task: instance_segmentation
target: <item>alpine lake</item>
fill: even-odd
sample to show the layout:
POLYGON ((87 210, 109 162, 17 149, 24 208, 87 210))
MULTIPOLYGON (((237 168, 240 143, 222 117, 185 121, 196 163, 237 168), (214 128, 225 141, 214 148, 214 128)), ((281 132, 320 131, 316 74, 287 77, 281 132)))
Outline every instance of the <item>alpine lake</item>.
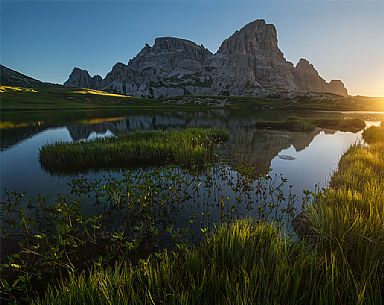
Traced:
MULTIPOLYGON (((249 111, 216 109, 201 111, 163 111, 159 112, 143 111, 119 111, 63 112, 58 120, 53 112, 31 112, 3 113, 3 127, 1 131, 1 195, 3 203, 16 194, 22 194, 21 206, 44 195, 47 201, 55 201, 56 196, 65 196, 81 203, 81 211, 87 215, 106 213, 106 205, 115 207, 137 202, 151 204, 151 225, 156 231, 185 230, 192 234, 194 240, 199 240, 202 233, 207 232, 220 222, 232 221, 239 218, 251 218, 283 221, 289 230, 290 225, 288 219, 298 214, 304 204, 308 204, 318 191, 325 188, 341 157, 352 144, 362 143, 362 131, 352 132, 317 128, 308 132, 262 129, 256 127, 258 121, 284 120, 290 117, 343 119, 348 118, 359 118, 364 120, 367 127, 380 124, 384 117, 384 112, 297 112, 266 110, 249 111), (70 173, 56 173, 45 169, 40 163, 39 154, 42 146, 57 142, 81 142, 103 137, 111 137, 140 130, 160 130, 194 128, 223 128, 229 133, 229 140, 215 146, 216 160, 203 169, 191 170, 171 165, 144 167, 132 163, 132 167, 109 170, 94 170, 70 173)), ((123 213, 120 209, 110 217, 112 223, 118 224, 123 213)))

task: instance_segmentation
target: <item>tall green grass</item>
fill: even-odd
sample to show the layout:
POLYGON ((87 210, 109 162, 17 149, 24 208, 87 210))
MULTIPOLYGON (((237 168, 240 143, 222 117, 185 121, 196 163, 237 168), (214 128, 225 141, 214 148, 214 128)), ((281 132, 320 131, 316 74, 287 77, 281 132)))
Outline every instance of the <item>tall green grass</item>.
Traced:
POLYGON ((372 144, 368 147, 356 145, 350 148, 340 161, 338 170, 331 179, 330 188, 320 195, 317 203, 307 209, 309 223, 308 231, 316 241, 316 245, 324 255, 331 256, 347 265, 356 281, 363 285, 369 285, 375 282, 380 283, 382 291, 377 293, 383 298, 384 294, 384 134, 375 133, 376 127, 372 127, 363 133, 364 139, 372 144), (375 136, 371 137, 373 131, 375 136))
POLYGON ((228 139, 228 135, 226 131, 222 129, 214 129, 192 128, 191 129, 162 131, 137 131, 120 136, 75 143, 59 143, 43 146, 40 151, 40 162, 45 169, 52 172, 62 172, 83 171, 91 169, 133 167, 141 165, 155 165, 169 163, 185 166, 200 164, 213 160, 214 152, 213 148, 214 144, 228 139))
POLYGON ((382 121, 380 127, 373 126, 367 129, 363 132, 363 135, 365 142, 369 144, 377 142, 384 142, 384 124, 382 121))
POLYGON ((306 243, 295 241, 283 235, 275 225, 242 220, 230 225, 223 225, 200 246, 192 249, 182 248, 175 252, 163 252, 133 265, 127 261, 106 269, 95 268, 88 276, 84 273, 78 276, 72 275, 69 279, 49 288, 44 298, 37 301, 33 304, 245 304, 295 304, 381 304, 382 300, 379 278, 371 274, 364 276, 362 280, 355 276, 347 264, 332 255, 328 256, 313 250, 306 243))

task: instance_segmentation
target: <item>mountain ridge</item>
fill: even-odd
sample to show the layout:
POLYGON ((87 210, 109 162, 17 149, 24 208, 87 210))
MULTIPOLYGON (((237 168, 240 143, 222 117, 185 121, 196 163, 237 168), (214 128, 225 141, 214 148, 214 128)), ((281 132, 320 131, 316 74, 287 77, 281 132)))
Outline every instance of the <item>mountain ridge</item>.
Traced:
POLYGON ((186 39, 171 37, 157 37, 152 47, 147 43, 136 56, 129 60, 127 64, 117 63, 104 79, 99 76, 90 76, 87 70, 75 68, 64 85, 71 87, 86 87, 135 96, 159 98, 164 97, 190 95, 220 95, 274 97, 288 97, 312 93, 326 93, 347 96, 348 92, 341 80, 326 82, 308 60, 302 59, 295 65, 285 59, 283 52, 278 48, 277 30, 273 24, 267 24, 262 18, 249 23, 223 41, 217 52, 213 53, 202 45, 186 39))
POLYGON ((52 87, 62 87, 62 85, 58 84, 48 83, 50 82, 44 82, 31 77, 9 68, 5 66, 0 64, 0 85, 5 86, 27 87, 31 88, 52 87))

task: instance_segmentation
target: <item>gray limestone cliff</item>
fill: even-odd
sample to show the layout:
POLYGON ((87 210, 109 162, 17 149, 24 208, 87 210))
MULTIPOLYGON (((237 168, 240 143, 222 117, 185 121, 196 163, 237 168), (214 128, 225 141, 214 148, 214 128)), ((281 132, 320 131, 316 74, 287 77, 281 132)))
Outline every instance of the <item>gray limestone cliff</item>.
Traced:
POLYGON ((306 59, 301 59, 294 69, 295 79, 296 83, 300 92, 331 93, 346 96, 348 95, 347 90, 344 85, 340 80, 333 80, 329 83, 324 80, 318 73, 313 65, 309 63, 306 59))
POLYGON ((83 70, 76 67, 75 67, 71 73, 68 80, 64 83, 64 86, 73 87, 86 88, 97 89, 101 87, 102 77, 98 75, 96 75, 92 77, 90 76, 87 70, 83 70))
POLYGON ((212 65, 215 69, 214 86, 221 89, 218 93, 227 93, 230 95, 272 95, 276 92, 283 94, 287 92, 297 91, 293 76, 293 65, 285 59, 278 46, 276 28, 271 24, 266 24, 264 20, 257 20, 250 23, 234 34, 223 42, 218 51, 212 58, 212 65))
POLYGON ((156 38, 155 43, 152 47, 147 44, 139 53, 126 64, 117 63, 103 80, 100 76, 91 77, 86 70, 74 69, 65 85, 75 87, 85 87, 104 90, 129 95, 147 97, 160 97, 190 95, 223 95, 246 96, 275 97, 286 97, 310 93, 328 93, 347 96, 347 90, 341 81, 326 82, 307 60, 301 59, 295 67, 291 62, 287 61, 278 46, 277 33, 274 25, 268 24, 263 20, 257 20, 248 24, 224 41, 215 55, 203 46, 188 40, 170 37, 156 38))

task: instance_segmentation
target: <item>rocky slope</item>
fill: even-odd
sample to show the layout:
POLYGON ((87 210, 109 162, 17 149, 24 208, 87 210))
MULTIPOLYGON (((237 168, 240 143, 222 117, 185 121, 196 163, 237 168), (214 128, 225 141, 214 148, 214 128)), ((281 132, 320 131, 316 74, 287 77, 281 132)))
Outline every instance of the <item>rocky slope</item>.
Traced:
POLYGON ((291 62, 287 61, 278 46, 277 33, 274 25, 268 24, 263 20, 257 20, 248 24, 223 42, 218 51, 214 54, 203 46, 188 40, 170 37, 157 38, 153 46, 146 45, 128 64, 117 63, 104 79, 99 76, 91 77, 86 70, 75 68, 64 85, 76 87, 86 87, 137 96, 150 97, 159 97, 189 95, 223 95, 246 96, 267 96, 284 97, 312 93, 328 93, 347 96, 347 90, 341 81, 332 81, 328 84, 307 60, 301 59, 295 67, 291 62))
POLYGON ((31 88, 54 87, 62 86, 61 85, 44 82, 41 81, 33 78, 1 65, 0 66, 0 85, 7 86, 22 87, 31 88))

